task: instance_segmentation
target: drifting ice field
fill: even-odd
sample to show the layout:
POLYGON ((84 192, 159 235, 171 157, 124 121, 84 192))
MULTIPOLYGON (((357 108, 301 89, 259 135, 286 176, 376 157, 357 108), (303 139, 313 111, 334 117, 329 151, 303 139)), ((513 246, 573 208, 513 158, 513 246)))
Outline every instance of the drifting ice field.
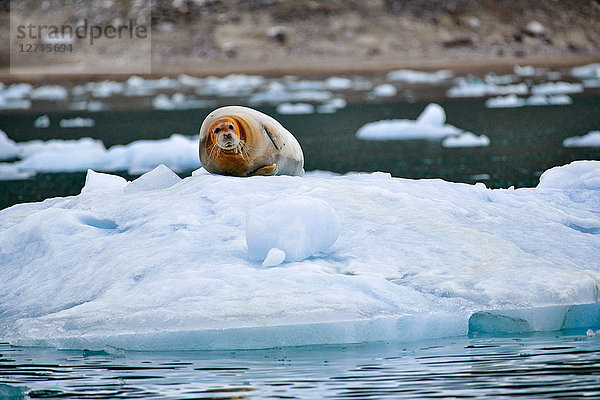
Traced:
POLYGON ((312 172, 303 177, 266 177, 236 178, 206 174, 202 169, 182 180, 164 165, 129 183, 119 176, 90 172, 81 195, 13 206, 0 212, 0 338, 20 345, 48 345, 64 348, 101 348, 106 345, 137 350, 261 348, 274 346, 436 338, 463 335, 471 328, 498 331, 599 327, 599 308, 594 306, 567 307, 597 302, 600 274, 600 162, 577 162, 544 172, 537 188, 490 190, 482 184, 471 185, 435 180, 397 179, 383 173, 338 175, 312 172))

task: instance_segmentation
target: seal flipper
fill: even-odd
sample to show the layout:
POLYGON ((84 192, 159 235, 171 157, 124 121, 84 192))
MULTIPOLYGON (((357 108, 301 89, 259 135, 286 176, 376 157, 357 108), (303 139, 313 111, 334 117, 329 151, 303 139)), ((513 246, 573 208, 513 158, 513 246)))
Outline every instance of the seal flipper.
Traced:
POLYGON ((280 135, 277 133, 277 129, 274 128, 265 123, 262 123, 262 127, 264 131, 269 137, 273 143, 275 147, 279 150, 281 150, 285 144, 282 139, 280 135))
POLYGON ((278 171, 278 168, 276 164, 272 164, 260 168, 253 172, 253 173, 249 174, 249 176, 267 176, 276 175, 278 171))

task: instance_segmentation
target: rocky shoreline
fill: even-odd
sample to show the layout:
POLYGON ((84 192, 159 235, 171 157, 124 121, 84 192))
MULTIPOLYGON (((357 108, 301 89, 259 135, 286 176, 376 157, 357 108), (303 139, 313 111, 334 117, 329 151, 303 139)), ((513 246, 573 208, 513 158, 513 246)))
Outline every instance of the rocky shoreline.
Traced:
MULTIPOLYGON (((596 0, 539 2, 530 0, 517 2, 482 0, 425 1, 383 0, 369 1, 343 0, 157 0, 152 2, 152 75, 169 75, 184 73, 200 76, 240 73, 259 73, 265 75, 347 73, 365 73, 402 68, 427 70, 448 69, 468 70, 509 68, 515 65, 564 66, 600 61, 600 2, 596 0)), ((104 1, 97 5, 80 0, 74 2, 69 10, 76 10, 79 18, 88 12, 110 22, 135 17, 137 1, 104 1)), ((28 70, 25 79, 43 79, 59 70, 69 72, 69 66, 39 63, 28 70)), ((86 63, 114 62, 119 57, 126 61, 127 54, 110 54, 110 56, 90 57, 72 71, 72 75, 81 75, 86 63)), ((0 51, 0 79, 12 80, 8 70, 8 49, 0 51)), ((8 22, 8 7, 0 7, 0 20, 8 22)), ((53 4, 60 1, 46 0, 38 12, 44 12, 43 7, 54 9, 53 4)), ((8 23, 2 24, 2 38, 8 37, 8 23)))

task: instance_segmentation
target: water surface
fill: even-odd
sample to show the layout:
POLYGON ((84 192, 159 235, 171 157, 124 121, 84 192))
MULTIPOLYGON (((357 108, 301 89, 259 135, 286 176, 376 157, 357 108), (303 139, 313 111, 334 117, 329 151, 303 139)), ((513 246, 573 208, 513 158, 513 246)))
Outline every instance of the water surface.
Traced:
POLYGON ((328 398, 337 399, 370 398, 468 398, 476 399, 509 397, 518 398, 595 398, 600 396, 600 338, 580 332, 555 332, 522 336, 456 338, 408 343, 380 343, 349 345, 296 347, 259 350, 188 352, 126 352, 115 348, 100 352, 13 347, 7 344, 0 344, 0 398, 93 398, 98 399, 121 398, 178 399, 328 398))

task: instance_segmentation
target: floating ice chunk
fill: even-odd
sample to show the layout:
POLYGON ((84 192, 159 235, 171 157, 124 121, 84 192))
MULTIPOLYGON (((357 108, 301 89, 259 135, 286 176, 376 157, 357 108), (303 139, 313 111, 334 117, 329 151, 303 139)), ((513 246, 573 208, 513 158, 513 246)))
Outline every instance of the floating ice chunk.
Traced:
POLYGON ((74 128, 93 127, 95 126, 95 122, 92 118, 76 117, 69 119, 61 119, 58 125, 62 128, 74 128))
POLYGON ((35 120, 33 125, 34 125, 35 128, 47 128, 49 127, 51 123, 49 118, 48 115, 43 115, 41 116, 40 116, 35 120))
POLYGON ((581 79, 600 79, 600 64, 591 64, 583 66, 572 68, 569 73, 574 77, 581 79))
POLYGON ((0 95, 0 110, 4 109, 5 110, 23 109, 27 109, 31 108, 31 101, 27 99, 6 99, 0 95))
POLYGON ((82 189, 81 193, 98 192, 122 191, 128 184, 126 179, 117 175, 108 174, 96 172, 90 169, 88 169, 84 186, 82 189))
POLYGON ((514 83, 517 79, 518 79, 516 75, 509 74, 507 75, 497 75, 494 73, 489 73, 484 76, 484 81, 487 83, 495 85, 506 85, 514 83))
POLYGON ((349 78, 337 77, 329 77, 325 82, 326 87, 330 90, 347 90, 352 88, 353 84, 352 80, 348 79, 349 78))
POLYGON ((582 81, 585 88, 600 88, 600 79, 587 79, 582 81))
POLYGON ((517 107, 521 107, 525 105, 525 99, 520 98, 513 94, 509 94, 511 95, 495 97, 487 99, 485 105, 489 108, 504 108, 517 107))
MULTIPOLYGON (((103 349, 105 345, 138 350, 228 349, 389 340, 414 340, 467 334, 469 315, 484 311, 595 303, 598 293, 600 238, 597 191, 537 188, 489 190, 483 185, 456 184, 439 180, 413 180, 393 178, 387 174, 307 174, 303 177, 261 177, 239 178, 197 173, 166 190, 131 193, 93 191, 81 195, 13 206, 0 212, 0 301, 2 305, 0 337, 12 343, 103 349), (257 206, 308 197, 308 211, 302 214, 320 227, 324 221, 315 221, 315 200, 334 205, 341 222, 339 236, 331 250, 278 268, 263 268, 249 257, 245 220, 257 206)), ((567 313, 566 326, 585 325, 585 318, 599 315, 595 310, 567 313)), ((540 327, 554 328, 557 314, 534 312, 528 321, 541 320, 540 327)), ((564 181, 578 180, 583 173, 577 164, 570 164, 564 181)), ((271 230, 259 220, 260 234, 271 230)), ((323 235, 311 228, 310 234, 323 235)), ((282 228, 276 219, 272 226, 282 228)))
POLYGON ((123 190, 126 194, 130 194, 145 191, 166 189, 180 182, 181 178, 166 166, 162 164, 126 185, 123 190))
POLYGON ((285 260, 286 256, 285 252, 281 250, 276 248, 271 248, 267 254, 267 255, 262 263, 262 266, 266 267, 270 267, 275 266, 282 264, 285 260))
POLYGON ((105 163, 105 159, 106 149, 101 141, 89 138, 83 138, 76 140, 51 140, 46 142, 40 141, 32 141, 23 143, 19 143, 19 148, 22 158, 17 164, 21 169, 32 170, 40 172, 77 171, 84 171, 88 169, 101 170, 105 163))
POLYGON ((396 95, 398 91, 397 89, 394 85, 390 84, 380 84, 373 89, 373 95, 374 95, 378 97, 392 97, 396 95))
POLYGON ((391 81, 399 82, 416 83, 423 83, 438 84, 449 79, 453 76, 452 72, 448 70, 442 70, 431 73, 419 71, 409 70, 405 70, 403 69, 390 72, 386 75, 386 80, 391 81))
POLYGON ((592 131, 583 136, 570 137, 563 140, 563 147, 600 147, 600 131, 592 131))
POLYGON ((11 139, 10 139, 4 131, 0 129, 0 160, 4 160, 13 159, 19 157, 20 155, 19 149, 16 143, 11 139))
POLYGON ((19 168, 16 164, 12 163, 0 163, 0 180, 22 180, 27 179, 36 174, 36 172, 34 171, 23 170, 19 168))
POLYGON ((445 113, 442 107, 434 103, 428 105, 416 121, 408 120, 385 120, 368 123, 362 126, 356 133, 357 138, 369 140, 405 140, 418 139, 439 140, 451 135, 457 135, 463 132, 462 130, 450 125, 445 124, 445 113))
POLYGON ((575 161, 564 166, 556 167, 550 169, 544 172, 540 177, 540 181, 536 188, 549 189, 575 189, 600 190, 600 161, 575 161))
POLYGON ((310 90, 288 91, 284 88, 275 88, 269 90, 252 94, 249 99, 249 104, 260 104, 265 103, 274 104, 278 104, 286 102, 325 102, 335 97, 330 91, 310 90))
POLYGON ((506 95, 510 94, 523 95, 528 93, 528 86, 524 83, 505 85, 498 85, 484 82, 478 79, 472 78, 461 78, 463 77, 455 79, 455 86, 451 87, 445 94, 449 97, 481 97, 491 95, 506 95))
POLYGON ((549 94, 560 94, 579 93, 583 91, 583 85, 580 83, 556 82, 549 82, 536 85, 532 88, 532 92, 534 95, 549 94))
POLYGON ((12 153, 23 159, 14 163, 15 167, 21 170, 47 172, 72 171, 84 171, 88 169, 103 171, 126 170, 133 174, 146 172, 161 164, 165 164, 174 170, 181 171, 194 169, 200 166, 197 154, 197 137, 187 137, 176 134, 167 139, 135 141, 127 145, 116 145, 106 150, 102 141, 89 138, 84 138, 77 140, 54 140, 46 141, 36 140, 19 143, 15 143, 16 149, 6 144, 12 142, 8 137, 4 137, 7 150, 12 148, 12 153))
POLYGON ((67 89, 61 86, 55 85, 49 85, 45 86, 41 86, 34 89, 29 93, 29 97, 34 100, 44 100, 49 101, 66 100, 68 97, 68 93, 67 89))
POLYGON ((180 84, 184 86, 191 87, 199 87, 203 85, 204 81, 202 78, 199 78, 191 76, 184 74, 180 74, 177 79, 180 84))
POLYGON ((203 84, 197 88, 196 93, 200 95, 210 95, 222 97, 231 97, 248 95, 264 84, 265 78, 261 76, 257 76, 240 74, 234 74, 221 78, 212 76, 204 79, 203 84))
POLYGON ((283 103, 278 105, 276 109, 277 113, 282 114, 313 114, 315 109, 313 105, 306 103, 283 103))
POLYGON ((21 83, 19 84, 13 84, 7 88, 3 88, 0 92, 0 110, 5 109, 29 109, 31 106, 31 101, 23 98, 29 95, 33 88, 32 85, 25 83, 21 83))
POLYGON ((319 91, 326 90, 327 86, 326 82, 322 81, 306 80, 299 80, 291 79, 294 77, 289 77, 288 80, 284 80, 285 86, 287 90, 292 91, 319 91))
POLYGON ((552 95, 548 96, 548 104, 553 105, 565 105, 572 104, 573 101, 571 97, 567 95, 563 94, 555 94, 557 95, 552 95))
POLYGON ((442 147, 482 147, 490 145, 490 139, 486 135, 482 135, 478 136, 470 132, 465 132, 455 136, 450 136, 445 138, 442 142, 442 147))
POLYGON ((15 100, 22 99, 26 97, 30 94, 33 89, 33 86, 27 83, 21 83, 17 84, 12 84, 7 88, 3 89, 0 93, 0 97, 9 100, 15 100))
POLYGON ((122 82, 108 81, 98 82, 91 85, 91 96, 99 98, 108 98, 117 94, 123 93, 124 87, 122 82))
POLYGON ((316 108, 317 113, 327 114, 329 113, 333 113, 342 108, 346 107, 347 103, 345 99, 341 98, 334 98, 316 107, 316 108))
POLYGON ((174 171, 183 171, 198 168, 200 164, 198 156, 198 138, 174 134, 169 139, 151 140, 143 140, 135 141, 127 145, 116 145, 107 150, 107 161, 102 170, 128 170, 129 173, 133 174, 146 172, 161 164, 164 164, 174 171))
POLYGON ((300 261, 318 253, 327 251, 338 238, 340 227, 340 220, 335 210, 322 200, 305 196, 300 196, 291 198, 282 198, 250 210, 247 216, 246 229, 246 240, 249 253, 254 257, 264 261, 271 249, 276 248, 284 252, 286 261, 300 261))
POLYGON ((435 103, 429 103, 425 108, 421 114, 418 117, 416 121, 419 124, 428 125, 434 127, 440 127, 444 125, 446 120, 446 115, 444 109, 439 105, 435 103))
POLYGON ((172 110, 176 109, 181 110, 185 109, 206 108, 214 107, 217 102, 210 100, 203 100, 197 99, 192 96, 186 96, 182 93, 175 93, 170 97, 167 95, 162 93, 153 98, 153 106, 157 109, 172 110))
POLYGON ((526 77, 541 76, 545 74, 547 70, 543 68, 536 68, 532 66, 519 66, 517 65, 513 67, 513 70, 515 74, 521 77, 526 77))

